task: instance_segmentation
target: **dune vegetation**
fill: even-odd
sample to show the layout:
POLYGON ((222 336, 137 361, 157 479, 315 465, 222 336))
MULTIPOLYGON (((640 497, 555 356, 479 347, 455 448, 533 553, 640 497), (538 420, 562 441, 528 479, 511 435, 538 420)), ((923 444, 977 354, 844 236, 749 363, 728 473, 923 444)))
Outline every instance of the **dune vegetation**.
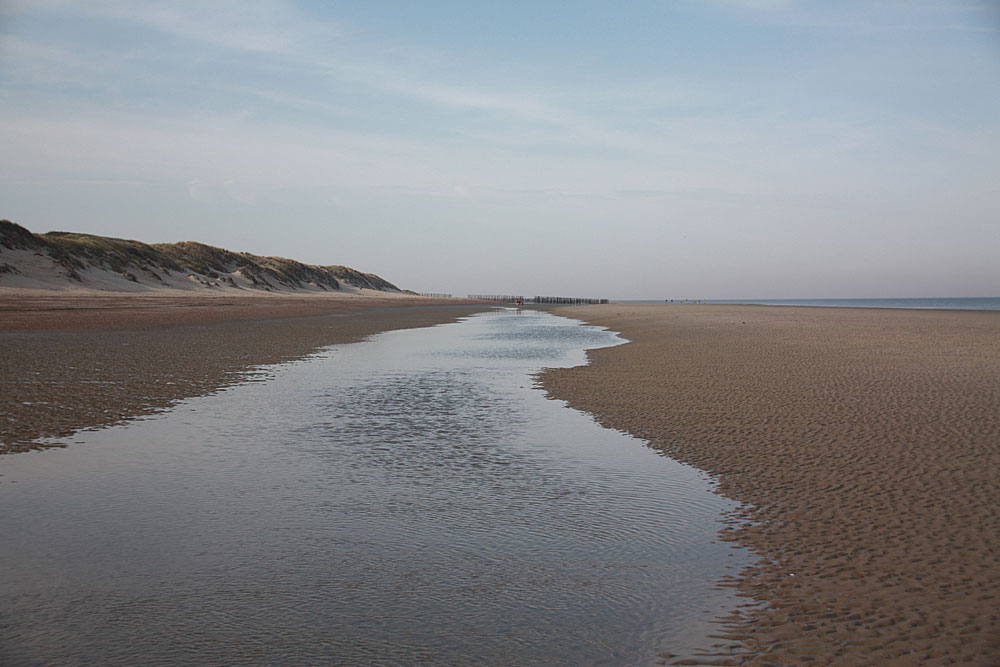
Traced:
MULTIPOLYGON (((237 252, 192 241, 166 244, 147 244, 139 241, 60 231, 36 234, 13 222, 0 219, 0 246, 8 251, 23 251, 49 259, 68 280, 83 284, 88 282, 86 270, 93 269, 107 271, 135 283, 168 286, 179 279, 194 279, 194 283, 210 287, 231 287, 272 291, 299 290, 341 290, 343 282, 356 288, 398 292, 400 288, 374 274, 361 272, 342 265, 316 266, 285 258, 260 256, 245 252, 237 252)), ((24 274, 12 252, 8 252, 0 263, 0 276, 24 274)))

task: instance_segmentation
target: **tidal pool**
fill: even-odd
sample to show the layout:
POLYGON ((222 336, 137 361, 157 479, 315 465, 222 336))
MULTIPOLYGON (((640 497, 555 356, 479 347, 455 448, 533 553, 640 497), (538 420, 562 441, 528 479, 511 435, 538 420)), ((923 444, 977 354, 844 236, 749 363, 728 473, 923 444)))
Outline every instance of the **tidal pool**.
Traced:
POLYGON ((545 398, 531 377, 541 368, 585 364, 584 350, 623 342, 613 333, 543 312, 500 310, 438 327, 382 333, 365 342, 328 348, 304 361, 263 369, 257 381, 182 403, 166 413, 109 429, 79 433, 68 448, 7 456, 0 461, 0 664, 120 665, 237 664, 407 665, 412 664, 657 664, 659 652, 685 653, 710 644, 711 619, 736 603, 713 583, 745 562, 745 555, 717 541, 720 514, 733 505, 712 492, 706 476, 658 454, 631 437, 600 427, 588 416, 545 398))

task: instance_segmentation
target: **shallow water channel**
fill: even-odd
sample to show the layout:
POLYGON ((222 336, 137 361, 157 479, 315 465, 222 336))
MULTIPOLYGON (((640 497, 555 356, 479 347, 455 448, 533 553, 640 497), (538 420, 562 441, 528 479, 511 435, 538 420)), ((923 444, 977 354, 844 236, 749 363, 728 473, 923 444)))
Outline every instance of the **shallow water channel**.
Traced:
POLYGON ((182 403, 169 412, 122 426, 78 434, 69 448, 9 456, 0 461, 0 664, 656 664, 658 652, 685 653, 707 644, 712 618, 734 602, 712 583, 741 564, 743 556, 717 540, 719 514, 731 504, 711 492, 707 478, 543 395, 530 376, 541 368, 585 364, 584 349, 619 344, 615 334, 546 313, 500 310, 438 327, 382 333, 365 342, 328 348, 305 361, 263 369, 260 380, 182 403))

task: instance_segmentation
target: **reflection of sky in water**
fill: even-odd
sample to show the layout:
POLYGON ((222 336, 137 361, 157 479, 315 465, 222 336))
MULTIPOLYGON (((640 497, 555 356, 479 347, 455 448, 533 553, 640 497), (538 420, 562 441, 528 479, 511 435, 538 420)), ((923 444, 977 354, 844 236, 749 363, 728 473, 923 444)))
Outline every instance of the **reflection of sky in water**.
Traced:
POLYGON ((84 435, 69 450, 11 457, 0 488, 4 542, 0 552, 9 574, 1 591, 5 635, 0 662, 227 662, 505 664, 609 664, 653 662, 657 651, 683 649, 682 636, 700 631, 725 598, 710 586, 736 558, 715 541, 716 518, 726 501, 708 492, 703 477, 531 389, 531 374, 543 367, 582 363, 582 348, 615 344, 614 335, 543 313, 500 311, 451 325, 383 334, 366 343, 331 348, 310 361, 276 368, 273 379, 186 402, 172 413, 124 427, 84 435))

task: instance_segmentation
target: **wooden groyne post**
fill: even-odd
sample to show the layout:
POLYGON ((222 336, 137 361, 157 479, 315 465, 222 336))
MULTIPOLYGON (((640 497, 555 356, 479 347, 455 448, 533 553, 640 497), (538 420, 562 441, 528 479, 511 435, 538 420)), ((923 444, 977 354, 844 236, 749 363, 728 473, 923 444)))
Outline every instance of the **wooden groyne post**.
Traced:
POLYGON ((593 298, 567 297, 541 296, 534 296, 533 303, 544 304, 576 305, 595 304, 605 304, 609 303, 609 299, 593 298))
POLYGON ((594 298, 568 297, 541 296, 527 297, 512 295, 474 295, 470 294, 467 298, 477 300, 498 302, 503 303, 516 303, 520 301, 524 303, 569 305, 604 304, 610 303, 608 299, 594 298))

